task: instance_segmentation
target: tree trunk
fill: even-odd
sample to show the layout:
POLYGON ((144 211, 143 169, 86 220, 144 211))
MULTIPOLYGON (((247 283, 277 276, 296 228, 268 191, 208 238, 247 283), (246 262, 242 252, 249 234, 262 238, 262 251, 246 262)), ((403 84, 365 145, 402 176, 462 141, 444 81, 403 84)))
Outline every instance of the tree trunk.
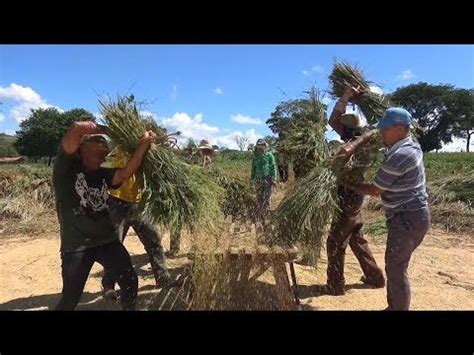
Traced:
POLYGON ((52 159, 51 155, 50 157, 49 155, 48 162, 48 167, 50 167, 52 159))
POLYGON ((469 152, 470 150, 469 151, 470 147, 470 142, 472 133, 468 132, 467 137, 466 152, 469 152))

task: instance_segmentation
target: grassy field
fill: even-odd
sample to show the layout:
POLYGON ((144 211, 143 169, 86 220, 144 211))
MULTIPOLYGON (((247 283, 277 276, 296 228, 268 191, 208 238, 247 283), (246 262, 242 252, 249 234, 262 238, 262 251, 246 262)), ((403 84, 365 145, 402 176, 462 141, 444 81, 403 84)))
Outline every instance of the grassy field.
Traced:
MULTIPOLYGON (((20 165, 6 165, 0 166, 0 234, 8 234, 23 233, 30 234, 41 233, 47 230, 57 230, 56 218, 53 197, 50 189, 51 185, 51 169, 43 164, 24 164, 20 165)), ((433 216, 433 222, 447 229, 461 232, 474 230, 474 153, 429 153, 424 156, 427 178, 427 184, 433 216)), ((250 178, 252 154, 248 152, 224 151, 218 153, 214 160, 214 164, 230 175, 244 181, 250 178)), ((377 200, 370 199, 366 208, 370 212, 364 226, 366 233, 376 236, 385 235, 385 228, 381 203, 377 200)), ((373 178, 378 163, 367 173, 367 179, 373 178)))
POLYGON ((16 138, 12 136, 7 135, 3 133, 0 133, 0 157, 15 157, 19 155, 15 148, 13 146, 14 141, 15 143, 16 138))

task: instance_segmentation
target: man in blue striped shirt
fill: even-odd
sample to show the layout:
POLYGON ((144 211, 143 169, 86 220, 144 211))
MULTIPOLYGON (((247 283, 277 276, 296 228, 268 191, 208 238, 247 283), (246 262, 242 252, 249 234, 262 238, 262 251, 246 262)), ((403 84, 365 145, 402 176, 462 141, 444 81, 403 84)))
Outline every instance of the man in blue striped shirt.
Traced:
POLYGON ((425 174, 422 151, 418 143, 409 136, 409 129, 411 122, 411 114, 402 108, 390 108, 385 113, 378 125, 381 132, 384 144, 389 148, 373 183, 354 183, 351 187, 355 190, 374 196, 381 196, 384 207, 388 232, 387 246, 385 256, 385 268, 387 276, 387 292, 388 310, 409 310, 411 294, 407 270, 412 253, 419 246, 428 230, 430 223, 430 217, 425 186, 425 174))

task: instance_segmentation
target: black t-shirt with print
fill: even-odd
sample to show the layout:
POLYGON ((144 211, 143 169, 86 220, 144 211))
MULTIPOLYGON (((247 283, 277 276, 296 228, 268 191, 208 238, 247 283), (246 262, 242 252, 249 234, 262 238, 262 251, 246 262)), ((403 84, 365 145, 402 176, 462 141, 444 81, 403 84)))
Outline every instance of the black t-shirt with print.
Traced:
POLYGON ((113 177, 117 169, 101 168, 93 172, 86 172, 81 161, 74 155, 67 155, 61 146, 53 168, 53 184, 56 201, 56 207, 60 226, 61 244, 61 252, 70 252, 79 251, 106 244, 119 239, 119 232, 110 219, 107 205, 108 193, 108 187, 112 185, 113 177))

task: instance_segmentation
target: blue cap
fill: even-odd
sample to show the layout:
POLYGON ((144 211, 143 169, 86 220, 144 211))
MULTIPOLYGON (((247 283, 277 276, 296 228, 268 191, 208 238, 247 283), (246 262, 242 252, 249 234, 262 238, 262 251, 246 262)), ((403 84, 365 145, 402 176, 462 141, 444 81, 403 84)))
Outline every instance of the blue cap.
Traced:
POLYGON ((403 124, 408 127, 412 121, 412 117, 410 113, 406 110, 402 108, 398 107, 394 107, 386 110, 383 116, 380 120, 378 124, 377 128, 380 129, 391 127, 399 124, 403 124))

